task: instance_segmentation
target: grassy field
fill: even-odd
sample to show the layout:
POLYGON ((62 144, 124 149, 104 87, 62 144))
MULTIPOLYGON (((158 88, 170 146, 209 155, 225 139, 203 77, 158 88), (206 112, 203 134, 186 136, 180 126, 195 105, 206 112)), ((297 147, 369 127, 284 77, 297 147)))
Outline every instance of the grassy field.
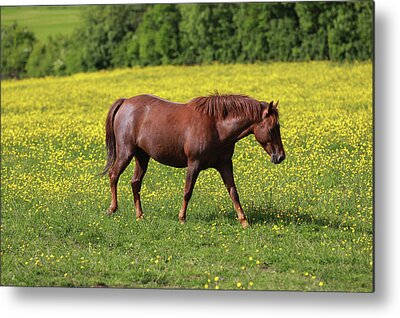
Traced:
POLYGON ((371 292, 373 288, 373 209, 372 162, 373 158, 372 93, 372 64, 368 63, 339 65, 326 62, 310 63, 282 63, 251 65, 220 65, 185 67, 164 66, 99 72, 91 74, 77 74, 70 77, 3 81, 1 87, 1 141, 2 145, 1 188, 2 284, 22 286, 98 286, 140 288, 162 288, 371 292), (203 171, 199 176, 188 211, 187 224, 181 225, 176 221, 182 199, 185 170, 163 166, 151 160, 141 193, 145 218, 139 222, 135 221, 130 183, 134 162, 122 175, 119 185, 119 211, 111 217, 105 214, 110 201, 108 179, 97 176, 105 164, 104 122, 110 104, 119 97, 127 97, 142 93, 151 93, 176 101, 184 102, 196 96, 217 90, 228 93, 244 93, 261 100, 280 100, 281 132, 287 159, 280 165, 274 166, 252 135, 238 142, 234 157, 234 172, 243 207, 252 225, 244 230, 236 220, 231 201, 217 172, 213 170, 203 171))
POLYGON ((71 34, 76 27, 80 20, 80 15, 84 6, 21 6, 17 7, 1 7, 1 24, 8 25, 16 21, 20 25, 28 27, 29 30, 32 31, 39 40, 44 41, 50 36, 54 36, 58 34, 71 34))

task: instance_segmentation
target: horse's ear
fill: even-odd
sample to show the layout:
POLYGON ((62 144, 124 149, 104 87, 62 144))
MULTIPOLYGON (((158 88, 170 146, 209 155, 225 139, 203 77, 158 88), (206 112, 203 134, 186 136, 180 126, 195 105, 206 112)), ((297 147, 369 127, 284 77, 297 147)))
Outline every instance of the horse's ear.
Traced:
POLYGON ((279 103, 279 99, 275 104, 274 106, 276 110, 277 108, 279 103))
POLYGON ((273 101, 270 102, 272 103, 264 102, 260 103, 264 106, 265 106, 265 108, 262 113, 262 118, 264 119, 269 116, 270 113, 273 106, 273 101))

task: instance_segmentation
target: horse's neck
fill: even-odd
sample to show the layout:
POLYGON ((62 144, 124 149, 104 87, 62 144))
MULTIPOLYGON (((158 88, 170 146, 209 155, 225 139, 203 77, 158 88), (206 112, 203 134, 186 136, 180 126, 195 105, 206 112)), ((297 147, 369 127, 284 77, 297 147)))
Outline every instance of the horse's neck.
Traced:
POLYGON ((239 118, 229 118, 224 120, 217 123, 217 128, 220 139, 223 143, 226 142, 236 142, 252 133, 253 133, 253 124, 254 124, 251 120, 247 119, 239 118))

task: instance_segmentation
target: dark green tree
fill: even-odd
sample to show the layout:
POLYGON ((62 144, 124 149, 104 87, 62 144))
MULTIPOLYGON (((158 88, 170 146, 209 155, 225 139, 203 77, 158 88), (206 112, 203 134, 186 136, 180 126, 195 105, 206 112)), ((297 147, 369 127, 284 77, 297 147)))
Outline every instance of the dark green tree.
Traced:
POLYGON ((329 21, 323 19, 321 15, 329 9, 329 3, 300 2, 295 4, 295 10, 298 17, 299 25, 299 36, 301 39, 301 45, 295 54, 298 59, 305 60, 323 60, 328 58, 327 28, 327 24, 329 21))
POLYGON ((143 17, 143 20, 136 33, 137 38, 132 39, 137 42, 137 45, 139 54, 137 64, 144 65, 175 64, 178 60, 180 50, 179 37, 179 31, 180 13, 175 5, 167 4, 153 5, 147 10, 143 17))
POLYGON ((21 26, 16 23, 14 23, 8 26, 1 26, 1 78, 23 78, 26 74, 26 65, 36 40, 34 34, 25 27, 21 26))
POLYGON ((46 43, 37 43, 34 48, 30 55, 26 67, 28 77, 29 76, 36 77, 40 77, 48 75, 65 75, 66 71, 65 56, 68 43, 66 38, 60 35, 55 37, 49 37, 46 43))
POLYGON ((238 44, 237 61, 242 62, 246 62, 263 61, 267 60, 268 49, 266 33, 268 29, 268 25, 271 18, 270 9, 270 3, 256 3, 249 5, 245 3, 241 3, 233 19, 236 30, 236 40, 238 44))
POLYGON ((237 40, 237 30, 233 21, 235 15, 239 9, 239 4, 223 4, 221 3, 212 5, 211 10, 211 18, 208 24, 209 32, 211 35, 209 39, 213 46, 213 59, 221 62, 222 63, 234 63, 237 59, 239 48, 239 44, 237 40))
POLYGON ((140 64, 139 61, 139 46, 138 37, 136 32, 129 32, 119 44, 113 51, 112 60, 111 62, 114 67, 129 67, 140 64))
POLYGON ((332 23, 328 23, 328 38, 329 58, 332 60, 336 60, 340 61, 345 60, 354 60, 356 56, 354 42, 356 35, 355 33, 357 16, 354 11, 354 4, 350 2, 349 3, 345 2, 340 4, 333 4, 329 9, 332 23))
POLYGON ((203 63, 209 63, 216 60, 225 63, 231 63, 236 61, 239 50, 239 43, 237 40, 237 30, 234 23, 234 17, 239 9, 239 4, 181 4, 179 8, 182 18, 179 26, 182 51, 181 54, 181 61, 188 64, 203 63))
POLYGON ((373 3, 370 1, 362 1, 358 2, 353 2, 337 3, 329 7, 326 14, 329 15, 328 19, 333 22, 328 23, 328 36, 329 60, 337 60, 341 61, 346 60, 352 61, 358 59, 364 60, 372 58, 372 17, 373 3))
POLYGON ((270 19, 268 25, 268 29, 266 33, 268 47, 267 60, 270 61, 288 61, 296 59, 295 53, 297 48, 300 47, 301 40, 298 31, 298 20, 293 3, 273 3, 270 7, 270 19))
POLYGON ((212 62, 214 58, 213 53, 213 45, 211 42, 211 33, 207 24, 211 17, 211 5, 207 4, 179 4, 179 10, 181 14, 181 21, 179 25, 180 35, 180 41, 182 49, 180 61, 185 64, 194 64, 212 62))
POLYGON ((67 72, 72 73, 78 71, 90 71, 108 68, 112 66, 113 55, 115 55, 114 51, 118 51, 118 47, 125 38, 128 33, 135 32, 147 7, 146 5, 137 4, 133 5, 105 5, 89 6, 85 11, 82 18, 82 25, 77 28, 71 38, 71 42, 67 54, 67 72))
POLYGON ((357 14, 356 30, 358 37, 356 43, 357 51, 358 52, 357 58, 363 60, 367 60, 372 58, 373 50, 373 1, 363 1, 354 3, 357 14))

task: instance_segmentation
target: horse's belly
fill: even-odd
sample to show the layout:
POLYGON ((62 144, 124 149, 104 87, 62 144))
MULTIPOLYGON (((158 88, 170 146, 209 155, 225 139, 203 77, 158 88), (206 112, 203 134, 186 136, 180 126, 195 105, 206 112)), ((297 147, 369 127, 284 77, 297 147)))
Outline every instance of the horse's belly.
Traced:
POLYGON ((169 147, 162 143, 158 144, 154 141, 150 143, 142 143, 138 146, 142 149, 152 158, 158 162, 162 164, 178 168, 182 168, 187 166, 187 159, 185 155, 183 150, 178 147, 174 147, 170 146, 169 147))
POLYGON ((151 156, 153 159, 162 164, 178 168, 182 168, 187 167, 187 160, 185 159, 181 159, 177 160, 175 157, 173 158, 165 156, 151 156))

